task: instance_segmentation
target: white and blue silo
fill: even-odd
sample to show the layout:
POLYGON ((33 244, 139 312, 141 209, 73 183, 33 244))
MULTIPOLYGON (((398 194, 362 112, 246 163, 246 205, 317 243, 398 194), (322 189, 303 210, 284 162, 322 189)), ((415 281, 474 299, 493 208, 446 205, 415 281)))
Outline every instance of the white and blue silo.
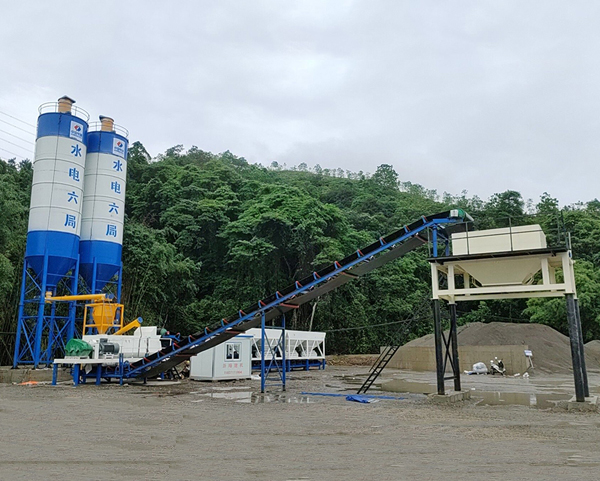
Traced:
POLYGON ((37 364, 51 362, 56 346, 73 336, 74 324, 74 306, 69 310, 69 314, 58 316, 54 307, 45 306, 44 298, 47 292, 56 293, 58 287, 72 294, 77 292, 79 246, 87 145, 88 113, 74 106, 74 100, 63 96, 57 103, 43 104, 40 108, 37 129, 29 219, 15 350, 14 364, 37 364))
POLYGON ((85 282, 90 293, 94 293, 111 291, 120 299, 121 282, 122 250, 127 165, 128 133, 125 129, 115 125, 112 118, 101 116, 100 122, 91 125, 88 135, 88 145, 85 175, 80 250, 80 273, 85 282))

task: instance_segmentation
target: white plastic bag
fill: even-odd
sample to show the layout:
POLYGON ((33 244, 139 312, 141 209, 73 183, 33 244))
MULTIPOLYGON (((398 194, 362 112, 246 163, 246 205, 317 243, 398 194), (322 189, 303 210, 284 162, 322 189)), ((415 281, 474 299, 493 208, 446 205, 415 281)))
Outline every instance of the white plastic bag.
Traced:
POLYGON ((477 373, 478 374, 486 374, 488 373, 488 369, 485 363, 481 362, 480 362, 473 364, 473 371, 477 373))

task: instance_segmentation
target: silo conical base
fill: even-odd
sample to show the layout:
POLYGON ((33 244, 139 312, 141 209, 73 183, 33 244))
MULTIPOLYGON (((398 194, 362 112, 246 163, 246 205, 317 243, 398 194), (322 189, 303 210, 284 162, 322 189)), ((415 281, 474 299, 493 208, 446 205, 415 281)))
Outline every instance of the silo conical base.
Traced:
POLYGON ((80 265, 80 273, 86 284, 89 293, 98 293, 103 291, 108 284, 116 284, 120 286, 120 277, 121 265, 115 263, 115 259, 121 260, 122 245, 116 243, 99 241, 80 241, 80 251, 82 261, 80 265))

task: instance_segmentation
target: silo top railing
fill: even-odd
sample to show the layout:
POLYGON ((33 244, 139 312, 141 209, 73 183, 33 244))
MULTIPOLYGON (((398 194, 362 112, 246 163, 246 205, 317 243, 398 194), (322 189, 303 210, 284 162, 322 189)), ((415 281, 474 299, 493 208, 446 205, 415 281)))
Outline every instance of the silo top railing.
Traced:
MULTIPOLYGON (((113 128, 112 132, 116 133, 126 138, 128 138, 129 134, 129 131, 125 128, 119 125, 115 124, 113 124, 113 128)), ((89 123, 88 132, 91 132, 102 131, 102 123, 97 121, 89 123)))
MULTIPOLYGON (((49 102, 41 105, 38 110, 40 115, 46 113, 68 113, 59 111, 59 102, 49 102)), ((70 110, 70 114, 83 120, 87 123, 90 117, 89 113, 83 109, 74 105, 71 105, 70 110)))

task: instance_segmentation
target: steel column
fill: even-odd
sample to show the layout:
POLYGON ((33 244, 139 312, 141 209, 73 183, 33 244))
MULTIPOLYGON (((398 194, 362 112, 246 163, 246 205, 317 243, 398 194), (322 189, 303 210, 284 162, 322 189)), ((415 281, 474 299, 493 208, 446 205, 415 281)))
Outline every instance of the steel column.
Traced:
POLYGON ((26 289, 27 263, 28 261, 24 260, 23 265, 22 275, 21 290, 19 307, 18 314, 18 323, 15 341, 15 346, 13 360, 13 369, 17 368, 18 363, 21 359, 20 353, 21 337, 23 335, 23 331, 27 332, 26 329, 21 325, 25 322, 24 317, 25 289, 26 289))
POLYGON ((122 283, 122 279, 123 265, 122 263, 119 269, 118 275, 117 294, 117 303, 121 303, 122 283))
POLYGON ((444 378, 444 369, 442 341, 442 333, 441 320, 440 303, 439 299, 433 299, 434 323, 434 336, 435 340, 436 362, 437 386, 438 395, 445 395, 444 378))
POLYGON ((282 391, 286 392, 286 373, 287 369, 286 356, 287 345, 286 344, 286 324, 285 313, 282 317, 282 330, 280 338, 282 342, 282 371, 281 375, 282 385, 282 391))
POLYGON ((42 340, 45 321, 44 317, 45 303, 45 294, 47 285, 48 267, 48 255, 46 251, 43 262, 42 280, 40 294, 40 298, 38 308, 36 329, 34 345, 33 360, 34 369, 37 368, 40 362, 42 340))
POLYGON ((458 341, 457 340, 457 307, 455 303, 451 303, 449 306, 450 310, 451 324, 450 332, 452 349, 452 362, 454 378, 454 391, 461 391, 460 367, 459 364, 458 341))
POLYGON ((73 364, 73 385, 75 386, 79 385, 80 381, 80 364, 73 364))
POLYGON ((590 397, 589 390, 588 379, 587 372, 584 349, 584 341, 581 320, 580 310, 579 303, 577 298, 575 298, 574 301, 578 327, 581 365, 582 375, 584 390, 584 394, 586 397, 590 397))
POLYGON ((265 348, 265 342, 266 338, 265 329, 265 312, 261 310, 261 393, 265 392, 266 375, 265 348))
POLYGON ((566 302, 569 331, 570 342, 572 358, 575 388, 576 402, 585 402, 585 392, 581 359, 581 353, 584 351, 580 345, 580 336, 575 304, 573 294, 565 294, 566 302))
MULTIPOLYGON (((45 355, 42 357, 46 360, 51 361, 54 357, 55 346, 54 345, 55 331, 59 331, 59 327, 56 322, 56 303, 52 303, 50 311, 50 318, 48 334, 48 345, 46 349, 45 355)), ((57 294, 56 293, 56 289, 53 289, 53 295, 57 294)), ((55 333, 60 336, 61 335, 60 331, 55 333)))
MULTIPOLYGON (((67 331, 67 336, 66 343, 75 336, 76 310, 76 302, 69 302, 69 323, 67 331)), ((71 291, 71 295, 77 295, 78 291, 79 271, 79 256, 76 264, 74 272, 74 276, 72 280, 71 291)))
POLYGON ((90 286, 91 290, 90 294, 96 294, 97 266, 97 262, 95 256, 93 261, 92 280, 92 285, 90 286))

